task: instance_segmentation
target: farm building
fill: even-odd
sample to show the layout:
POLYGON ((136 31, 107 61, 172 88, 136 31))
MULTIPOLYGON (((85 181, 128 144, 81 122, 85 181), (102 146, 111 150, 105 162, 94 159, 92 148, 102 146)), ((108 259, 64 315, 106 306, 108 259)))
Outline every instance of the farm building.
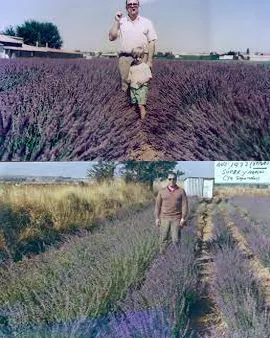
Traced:
POLYGON ((101 57, 111 58, 115 58, 119 55, 118 54, 117 52, 103 52, 101 55, 101 57))
POLYGON ((232 55, 220 55, 219 58, 221 60, 233 60, 234 58, 234 56, 232 55))
POLYGON ((270 53, 261 53, 260 55, 252 54, 250 56, 250 61, 255 61, 270 62, 270 53))
POLYGON ((13 37, 5 35, 0 34, 0 58, 5 58, 10 59, 8 58, 27 57, 38 57, 61 58, 84 58, 82 53, 67 51, 60 49, 56 49, 52 48, 44 47, 31 46, 23 43, 23 39, 18 37, 13 37))
POLYGON ((184 180, 184 188, 186 192, 187 196, 196 196, 210 199, 213 197, 214 183, 214 179, 212 178, 191 177, 189 177, 184 180))

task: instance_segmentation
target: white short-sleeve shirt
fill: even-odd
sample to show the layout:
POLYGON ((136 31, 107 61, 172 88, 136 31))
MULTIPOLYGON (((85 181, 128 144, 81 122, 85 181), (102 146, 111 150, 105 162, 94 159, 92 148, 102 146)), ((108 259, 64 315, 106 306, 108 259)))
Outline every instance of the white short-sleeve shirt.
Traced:
POLYGON ((152 78, 152 75, 150 67, 146 63, 142 62, 141 64, 136 65, 132 65, 129 72, 128 79, 129 80, 131 81, 130 86, 133 88, 138 88, 141 87, 137 84, 138 82, 143 83, 147 80, 152 78))
POLYGON ((139 46, 143 46, 147 51, 147 46, 149 41, 156 40, 157 36, 156 32, 152 23, 149 19, 139 16, 133 21, 127 16, 120 19, 119 24, 120 22, 120 28, 118 34, 120 41, 120 52, 131 53, 132 49, 139 46))

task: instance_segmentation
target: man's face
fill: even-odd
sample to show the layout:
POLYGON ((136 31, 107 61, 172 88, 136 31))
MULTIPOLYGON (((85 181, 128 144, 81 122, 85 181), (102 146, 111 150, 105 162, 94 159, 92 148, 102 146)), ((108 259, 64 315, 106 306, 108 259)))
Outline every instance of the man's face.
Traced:
POLYGON ((139 1, 137 0, 128 0, 127 3, 126 8, 129 16, 137 16, 139 11, 139 1))
POLYGON ((168 177, 168 182, 169 186, 175 186, 176 184, 176 176, 172 175, 169 174, 168 177))

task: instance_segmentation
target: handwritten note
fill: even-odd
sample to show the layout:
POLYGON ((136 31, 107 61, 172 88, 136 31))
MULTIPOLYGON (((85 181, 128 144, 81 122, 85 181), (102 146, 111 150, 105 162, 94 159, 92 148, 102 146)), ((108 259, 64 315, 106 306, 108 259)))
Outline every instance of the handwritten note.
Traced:
POLYGON ((215 161, 215 183, 233 183, 266 184, 270 184, 270 161, 215 161))

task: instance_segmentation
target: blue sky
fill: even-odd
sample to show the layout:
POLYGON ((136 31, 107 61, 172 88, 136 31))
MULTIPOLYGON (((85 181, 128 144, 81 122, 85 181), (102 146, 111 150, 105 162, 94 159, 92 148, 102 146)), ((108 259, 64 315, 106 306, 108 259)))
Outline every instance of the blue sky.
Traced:
MULTIPOLYGON (((174 52, 201 52, 237 50, 244 51, 249 47, 251 52, 270 52, 270 41, 269 37, 270 27, 270 0, 264 0, 179 0, 141 0, 140 14, 152 20, 158 34, 157 50, 162 51, 170 50, 174 52)), ((0 21, 0 30, 8 26, 21 24, 28 19, 52 22, 57 25, 64 42, 64 48, 86 50, 90 51, 97 50, 117 50, 118 43, 108 41, 108 32, 112 24, 116 11, 121 10, 125 13, 125 0, 45 0, 10 0, 1 2, 0 21)))
MULTIPOLYGON (((94 162, 79 162, 73 161, 75 162, 0 162, 0 176, 15 175, 43 176, 61 176, 78 178, 82 178, 86 177, 87 170, 90 169, 94 162)), ((176 169, 181 170, 185 172, 185 176, 206 177, 214 177, 214 162, 206 161, 183 161, 179 162, 176 169)))

